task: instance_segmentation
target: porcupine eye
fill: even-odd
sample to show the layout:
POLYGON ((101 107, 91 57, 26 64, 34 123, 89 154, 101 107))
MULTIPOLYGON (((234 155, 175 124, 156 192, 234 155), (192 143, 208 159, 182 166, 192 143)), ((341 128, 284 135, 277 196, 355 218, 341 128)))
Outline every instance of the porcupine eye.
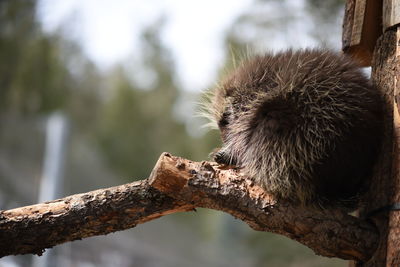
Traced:
POLYGON ((219 121, 218 120, 218 125, 220 129, 222 142, 224 143, 224 146, 218 150, 214 152, 212 157, 217 163, 222 164, 231 165, 235 165, 236 163, 236 159, 232 157, 229 150, 227 150, 225 146, 227 132, 230 130, 226 127, 231 123, 231 116, 232 114, 230 110, 226 110, 222 115, 219 121))
POLYGON ((229 124, 229 119, 228 121, 230 114, 230 112, 226 111, 222 114, 220 121, 219 119, 218 123, 219 129, 224 128, 229 124))

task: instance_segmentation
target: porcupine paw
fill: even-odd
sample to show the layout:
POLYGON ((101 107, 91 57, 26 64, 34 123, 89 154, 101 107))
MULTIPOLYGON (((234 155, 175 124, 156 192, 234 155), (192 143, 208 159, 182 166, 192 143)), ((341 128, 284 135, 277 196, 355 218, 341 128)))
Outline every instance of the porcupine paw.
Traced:
POLYGON ((220 149, 218 150, 213 152, 211 155, 215 162, 219 163, 220 164, 231 165, 235 165, 236 163, 236 162, 232 156, 222 149, 220 149))

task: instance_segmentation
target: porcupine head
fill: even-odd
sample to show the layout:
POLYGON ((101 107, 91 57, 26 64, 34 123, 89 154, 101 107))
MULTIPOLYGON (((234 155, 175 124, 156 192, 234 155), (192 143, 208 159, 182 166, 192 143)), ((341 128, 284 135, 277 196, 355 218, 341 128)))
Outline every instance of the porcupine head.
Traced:
POLYGON ((213 156, 215 161, 222 164, 237 165, 249 177, 275 197, 298 204, 321 208, 338 207, 353 210, 357 207, 360 195, 367 188, 380 145, 382 124, 382 98, 356 64, 348 57, 330 51, 314 49, 296 51, 290 50, 274 54, 270 53, 256 56, 243 62, 211 92, 206 108, 207 115, 220 131, 223 145, 213 156))

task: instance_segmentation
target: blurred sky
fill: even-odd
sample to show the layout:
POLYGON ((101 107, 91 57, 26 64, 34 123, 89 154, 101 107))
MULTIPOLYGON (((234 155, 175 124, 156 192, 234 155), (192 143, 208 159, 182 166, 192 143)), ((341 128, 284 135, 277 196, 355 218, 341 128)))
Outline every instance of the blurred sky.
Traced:
MULTIPOLYGON (((209 86, 215 79, 219 68, 223 65, 224 47, 223 33, 228 30, 237 17, 251 7, 253 0, 190 0, 113 0, 40 0, 38 11, 45 31, 53 31, 62 27, 67 30, 69 37, 78 41, 81 45, 85 54, 101 68, 106 69, 121 60, 133 57, 138 50, 141 31, 163 16, 166 18, 166 24, 162 33, 163 40, 172 53, 177 66, 178 78, 183 88, 195 91, 209 86)), ((306 33, 310 22, 303 15, 303 19, 299 19, 291 28, 292 34, 280 35, 271 37, 267 46, 273 49, 281 49, 288 45, 305 47, 314 45, 306 33), (292 36, 292 40, 288 40, 288 36, 292 36)), ((290 0, 286 2, 301 16, 304 5, 304 0, 290 0)), ((269 14, 273 17, 277 12, 274 4, 279 6, 279 1, 271 1, 271 9, 269 14)))

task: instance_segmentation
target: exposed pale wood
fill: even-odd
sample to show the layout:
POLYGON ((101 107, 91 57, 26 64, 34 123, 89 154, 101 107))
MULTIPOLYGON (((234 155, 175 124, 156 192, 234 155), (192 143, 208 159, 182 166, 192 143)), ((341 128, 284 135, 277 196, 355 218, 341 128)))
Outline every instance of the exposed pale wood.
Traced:
POLYGON ((396 26, 394 25, 400 24, 400 0, 383 0, 383 29, 384 31, 391 27, 396 26))
POLYGON ((356 1, 354 0, 348 0, 346 1, 345 10, 343 23, 342 30, 342 47, 343 51, 344 51, 348 50, 351 46, 352 38, 353 25, 356 1))
POLYGON ((378 237, 375 227, 370 223, 338 211, 317 211, 289 205, 288 203, 278 203, 262 189, 241 175, 238 170, 221 168, 217 163, 201 162, 194 162, 164 153, 157 163, 148 180, 76 195, 53 201, 26 207, 0 212, 0 256, 29 253, 42 253, 43 249, 65 242, 126 229, 170 213, 192 210, 195 206, 225 211, 242 220, 255 230, 278 233, 298 241, 313 249, 319 255, 346 259, 367 260, 376 248, 378 237))
POLYGON ((366 14, 366 8, 367 0, 355 0, 354 11, 353 20, 353 24, 352 26, 350 46, 360 45, 361 41, 362 33, 364 23, 364 19, 366 14))
POLYGON ((348 0, 346 3, 345 13, 343 26, 342 43, 342 48, 344 52, 350 55, 362 66, 371 66, 372 56, 377 38, 381 35, 382 31, 382 1, 372 0, 348 0))

